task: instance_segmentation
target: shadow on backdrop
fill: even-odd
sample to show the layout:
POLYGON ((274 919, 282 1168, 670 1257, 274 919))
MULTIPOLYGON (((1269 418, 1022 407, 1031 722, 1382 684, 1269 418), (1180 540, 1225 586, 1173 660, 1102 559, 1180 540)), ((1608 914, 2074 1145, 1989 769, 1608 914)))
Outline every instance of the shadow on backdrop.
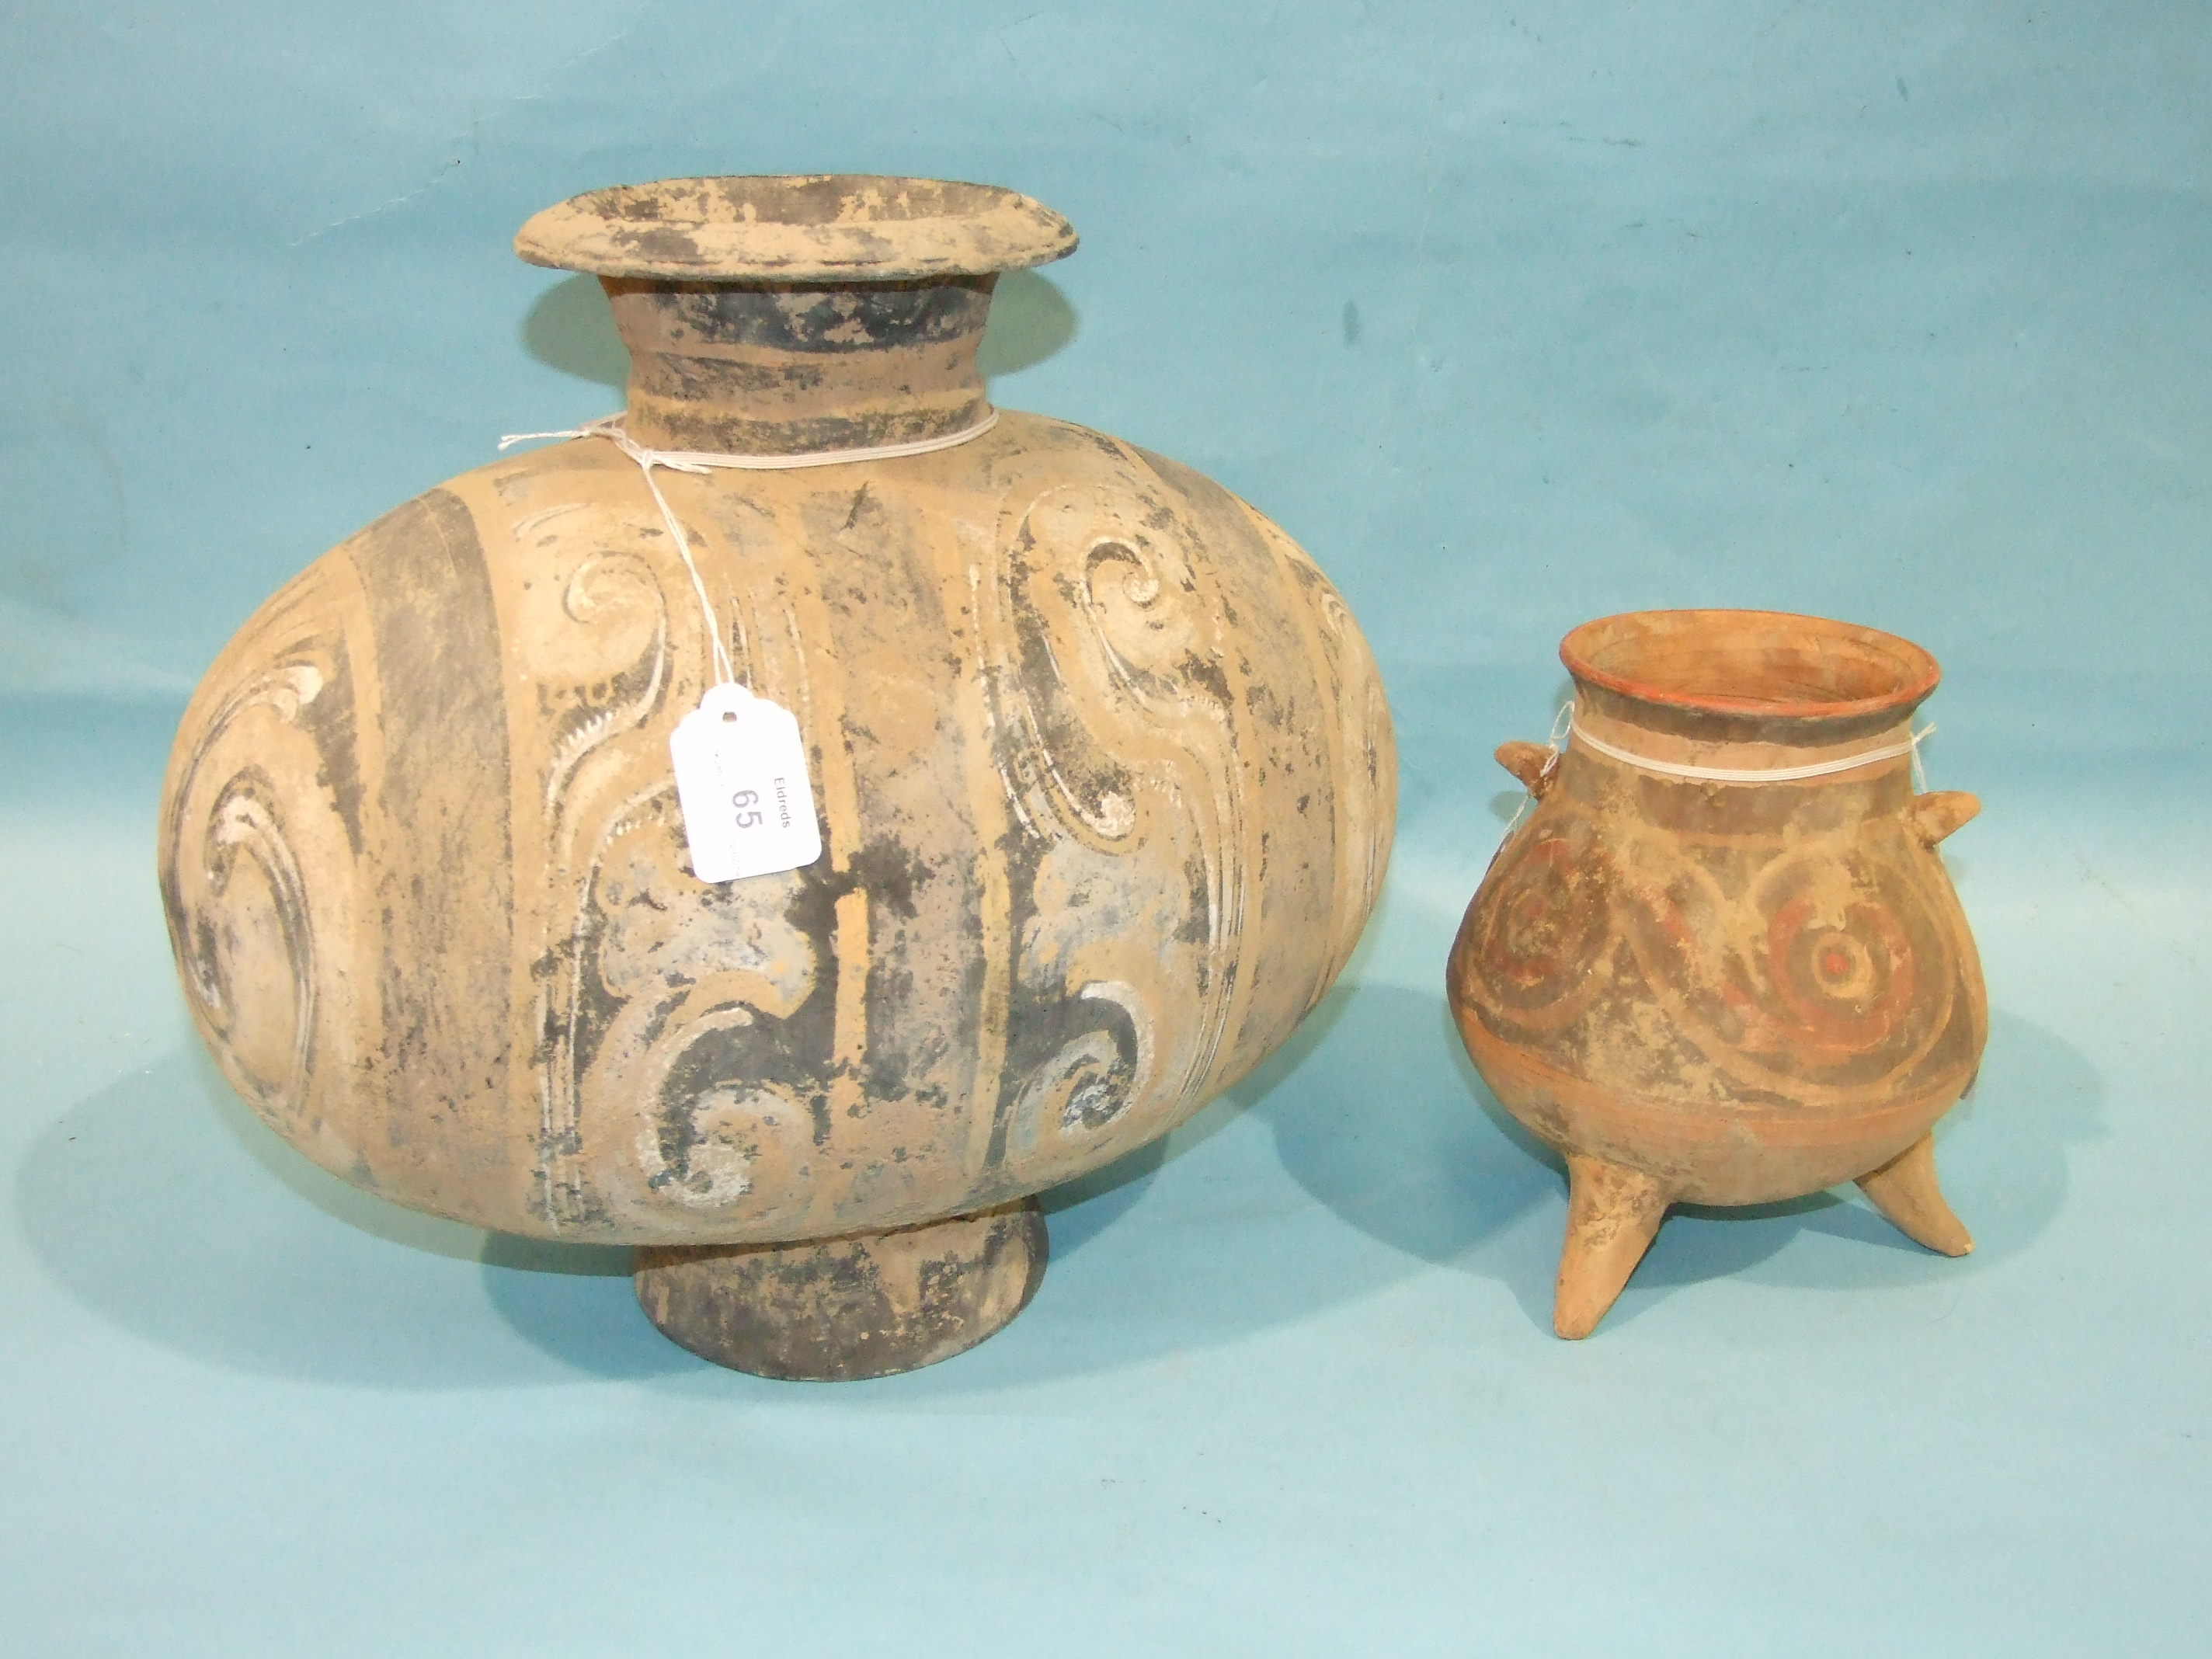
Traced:
MULTIPOLYGON (((520 326, 520 341, 531 357, 562 373, 623 391, 627 386, 629 358, 614 326, 606 298, 597 277, 578 275, 553 283, 532 303, 520 326)), ((1046 360, 1075 339, 1080 325, 1072 305, 1058 286, 1033 271, 1018 270, 1002 275, 994 291, 989 322, 978 354, 979 368, 987 380, 1014 374, 1046 360)))
MULTIPOLYGON (((1440 995, 1371 985, 1339 989, 1260 1071, 1170 1137, 1046 1195, 1054 1256, 1038 1301, 1003 1334, 945 1365, 833 1391, 860 1407, 981 1395, 1224 1345, 1360 1298, 1437 1264, 1504 1284, 1535 1334, 1546 1332, 1565 1195, 1559 1162, 1501 1111, 1463 1058, 1440 995), (1264 1125, 1275 1158, 1242 1146, 1200 1149, 1264 1125), (1285 1195, 1285 1177, 1346 1224, 1339 1232, 1285 1195)), ((753 1399, 794 1388, 720 1370, 664 1341, 635 1308, 626 1250, 509 1238, 392 1206, 314 1168, 250 1115, 204 1056, 180 1053, 88 1097, 38 1139, 18 1170, 15 1193, 21 1231, 46 1271, 82 1305, 125 1330, 208 1363, 313 1381, 406 1390, 539 1386, 599 1376, 753 1399)), ((1679 1289, 1731 1276, 1805 1291, 1856 1291, 1936 1283, 1983 1272, 2026 1249, 2057 1216, 2067 1194, 2067 1144, 2097 1133, 2100 1082, 2081 1054, 2035 1025, 2000 1013, 1977 1095, 1949 1115, 1939 1136, 1946 1189, 1978 1241, 1975 1255, 1954 1262, 1912 1246, 1856 1197, 1827 1194, 1752 1210, 1675 1212, 1601 1330, 1618 1329, 1679 1289)))
MULTIPOLYGON (((1262 1104, 1286 1169, 1307 1190, 1348 1222, 1402 1251, 1504 1283, 1534 1326, 1547 1331, 1566 1203, 1564 1163, 1504 1112, 1466 1058, 1440 991, 1437 996, 1378 988, 1364 994, 1360 1020, 1316 1059, 1322 1074, 1262 1104), (1456 1077, 1454 1089, 1398 1088, 1407 1055, 1449 1051, 1456 1077), (1362 1103, 1358 1090, 1390 1078, 1388 1112, 1362 1103)), ((1983 1271, 2024 1250, 2058 1213, 2067 1188, 2067 1143, 2094 1135, 2102 1084, 2082 1054, 2041 1028, 1999 1012, 1977 1090, 1938 1127, 1939 1158, 1946 1192, 1978 1242, 1974 1255, 1955 1261, 1912 1244, 1848 1188, 1768 1206, 1735 1209, 1675 1208, 1598 1334, 1621 1327, 1677 1289, 1731 1276, 1808 1290, 1851 1290, 1935 1283, 1983 1271)))
POLYGON ((1252 1133, 1290 1121, 1345 1126, 1345 1133, 1315 1155, 1340 1172, 1358 1165, 1367 1176, 1351 1178, 1382 1212, 1398 1212, 1405 1188, 1431 1183, 1433 1167, 1397 1151, 1405 1112, 1431 1117, 1425 1103, 1455 1083, 1439 1049, 1391 1052, 1387 1067, 1342 1061, 1346 1048, 1369 1055, 1366 1034, 1407 994, 1390 988, 1340 984, 1283 1046, 1238 1085, 1165 1139, 1045 1196, 1055 1255, 1036 1304, 996 1338, 953 1361, 890 1382, 846 1385, 859 1391, 897 1387, 899 1400, 966 1398, 1061 1376, 1096 1375, 1222 1346, 1324 1315, 1424 1271, 1418 1252, 1376 1249, 1372 1238, 1322 1218, 1252 1133))
POLYGON ((526 1386, 576 1382, 579 1374, 636 1378, 692 1363, 649 1327, 630 1294, 628 1251, 514 1240, 388 1204, 314 1167, 256 1119, 196 1046, 121 1079, 79 1103, 33 1146, 16 1175, 15 1198, 21 1231, 46 1270, 82 1305, 125 1330, 203 1361, 246 1371, 359 1386, 425 1389, 526 1386))
POLYGON ((526 350, 538 361, 563 373, 623 391, 628 384, 629 356, 614 327, 609 302, 597 277, 576 274, 555 283, 542 293, 525 315, 520 335, 526 350))
POLYGON ((1041 363, 1074 341, 1079 331, 1079 318, 1061 289, 1035 270, 1016 270, 1001 276, 994 289, 988 324, 978 353, 978 366, 986 380, 1012 375, 1041 363))
MULTIPOLYGON (((811 1391, 722 1370, 666 1342, 641 1316, 631 1291, 629 1249, 547 1242, 492 1233, 390 1204, 316 1167, 260 1122, 195 1045, 81 1100, 31 1146, 17 1172, 15 1194, 20 1231, 50 1277, 89 1311, 137 1337, 227 1369, 349 1386, 421 1390, 543 1386, 593 1377, 638 1381, 678 1375, 705 1393, 811 1391)), ((1136 1299, 1133 1319, 1116 1317, 1074 1344, 1061 1333, 976 1375, 975 1359, 1005 1349, 1006 1335, 951 1363, 932 1392, 992 1389, 1148 1358, 1205 1334, 1224 1338, 1250 1326, 1214 1304, 1212 1291, 1230 1290, 1231 1308, 1252 1303, 1233 1285, 1199 1283, 1183 1268, 1194 1243, 1187 1224, 1147 1240, 1143 1259, 1184 1291, 1167 1293, 1170 1338, 1142 1341, 1154 1286, 1116 1261, 1085 1278, 1136 1299)), ((1202 1145, 1236 1115, 1236 1103, 1221 1101, 1169 1137, 1044 1195, 1053 1243, 1048 1286, 1078 1289, 1060 1311, 1092 1325, 1078 1278, 1086 1246, 1134 1207, 1161 1169, 1202 1145)), ((1261 1298, 1260 1322, 1296 1316, 1310 1297, 1261 1298)), ((866 1387, 896 1392, 913 1380, 895 1378, 866 1387)), ((1297 1051, 1318 1040, 1318 1016, 1297 1051)), ((1014 1328, 1041 1320, 1036 1307, 1014 1328)))
POLYGON ((1686 1206, 1673 1212, 1607 1322, 1635 1317, 1674 1289, 1728 1275, 1803 1291, 1842 1291, 1955 1282, 1987 1272, 2031 1246, 2061 1211, 2068 1187, 2067 1145, 2099 1134, 2102 1080, 2085 1055, 2039 1026, 2001 1012, 1993 1013, 1985 1060, 1972 1093, 1948 1113, 1936 1128, 1938 1165, 1944 1193, 1976 1242, 1973 1254, 1954 1261, 1907 1240, 1850 1187, 1780 1204, 1734 1210, 1686 1206))

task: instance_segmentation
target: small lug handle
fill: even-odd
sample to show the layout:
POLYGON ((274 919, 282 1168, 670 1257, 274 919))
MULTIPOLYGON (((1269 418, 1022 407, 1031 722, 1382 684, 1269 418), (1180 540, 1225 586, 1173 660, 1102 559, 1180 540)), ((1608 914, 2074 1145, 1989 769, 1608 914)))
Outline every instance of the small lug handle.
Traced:
POLYGON ((1494 751, 1498 763, 1516 777, 1532 795, 1540 799, 1556 775, 1556 751, 1540 744, 1516 740, 1503 744, 1494 751))
POLYGON ((1924 845, 1933 848, 1979 813, 1981 804, 1977 795, 1963 791, 1940 791, 1917 795, 1909 811, 1913 830, 1924 845))

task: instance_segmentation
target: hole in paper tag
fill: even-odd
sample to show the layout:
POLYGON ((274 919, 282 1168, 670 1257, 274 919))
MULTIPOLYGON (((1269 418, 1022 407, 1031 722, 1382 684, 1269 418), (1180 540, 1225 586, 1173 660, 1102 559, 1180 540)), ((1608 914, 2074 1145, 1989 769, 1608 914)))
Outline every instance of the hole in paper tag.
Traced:
POLYGON ((719 684, 707 690, 697 708, 683 718, 669 739, 676 781, 694 872, 702 882, 719 883, 799 868, 817 860, 821 852, 820 834, 799 724, 791 712, 733 684, 719 684))

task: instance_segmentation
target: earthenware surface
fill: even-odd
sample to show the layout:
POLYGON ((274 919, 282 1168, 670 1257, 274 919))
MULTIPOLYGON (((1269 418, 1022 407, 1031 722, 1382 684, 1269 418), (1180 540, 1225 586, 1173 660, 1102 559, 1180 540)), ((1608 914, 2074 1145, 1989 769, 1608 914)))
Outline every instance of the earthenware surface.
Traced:
POLYGON ((0 239, 9 356, 0 391, 0 583, 11 701, 0 713, 0 1649, 45 1656, 718 1656, 730 1653, 2195 1655, 2212 1620, 2212 1232, 2207 758, 2212 227, 2204 14, 1715 6, 1525 9, 938 6, 908 26, 882 8, 338 7, 282 9, 33 7, 0 53, 0 122, 14 163, 0 239), (274 1142, 195 1058, 151 878, 159 767, 189 686, 263 594, 386 506, 489 459, 498 434, 567 424, 617 406, 599 289, 516 263, 504 242, 527 212, 585 186, 734 167, 894 170, 1007 183, 1069 215, 1083 253, 1007 283, 992 392, 1182 459, 1265 508, 1325 565, 1375 644, 1398 717, 1405 805, 1377 932, 1314 1027, 1159 1152, 1050 1201, 1051 1269, 1027 1312, 975 1351, 909 1376, 819 1389, 727 1374, 657 1337, 609 1256, 558 1257, 356 1199, 274 1142), (1549 722, 1561 634, 1605 611, 1721 602, 1844 616, 1917 639, 1943 661, 1929 782, 1985 801, 1945 848, 1988 971, 1992 1030, 1981 1084, 1938 1137, 1945 1188, 1978 1243, 1963 1261, 1918 1252, 1849 1194, 1748 1215, 1678 1214, 1595 1336, 1565 1345, 1547 1327, 1565 1199, 1559 1173, 1486 1111, 1442 1007, 1443 955, 1512 803, 1489 749, 1549 722))

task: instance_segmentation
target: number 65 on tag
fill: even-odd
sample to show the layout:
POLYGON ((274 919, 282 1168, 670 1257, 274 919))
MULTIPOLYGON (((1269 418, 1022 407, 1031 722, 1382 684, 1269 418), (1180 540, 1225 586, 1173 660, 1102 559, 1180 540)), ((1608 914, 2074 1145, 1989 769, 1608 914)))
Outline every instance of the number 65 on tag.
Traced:
POLYGON ((670 748, 694 872, 701 881, 716 884, 802 867, 820 857, 821 839, 798 720, 789 711, 732 683, 711 686, 670 736, 670 748))

